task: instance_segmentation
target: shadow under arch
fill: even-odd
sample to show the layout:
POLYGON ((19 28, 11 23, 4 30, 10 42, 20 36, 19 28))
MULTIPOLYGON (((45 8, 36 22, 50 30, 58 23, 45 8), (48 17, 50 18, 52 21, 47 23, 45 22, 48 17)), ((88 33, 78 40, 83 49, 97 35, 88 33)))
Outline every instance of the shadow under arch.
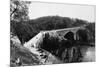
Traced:
POLYGON ((90 38, 89 35, 88 31, 86 30, 78 30, 76 33, 77 37, 76 35, 76 40, 84 42, 88 42, 89 38, 90 38))
POLYGON ((70 31, 64 35, 64 38, 70 40, 74 40, 74 33, 70 31))

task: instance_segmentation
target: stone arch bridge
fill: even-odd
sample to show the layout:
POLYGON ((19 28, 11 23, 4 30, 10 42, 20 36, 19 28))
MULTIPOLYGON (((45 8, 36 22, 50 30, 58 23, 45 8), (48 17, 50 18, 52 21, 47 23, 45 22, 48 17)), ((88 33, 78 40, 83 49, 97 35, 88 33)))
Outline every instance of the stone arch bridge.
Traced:
POLYGON ((67 36, 72 36, 73 35, 73 39, 76 40, 77 34, 75 34, 79 31, 77 30, 85 30, 85 26, 81 26, 81 27, 67 28, 55 30, 43 31, 42 31, 35 36, 23 45, 26 47, 30 47, 35 46, 33 47, 38 47, 41 42, 43 42, 43 38, 45 37, 45 34, 49 34, 50 37, 57 37, 64 38, 65 35, 65 38, 68 33, 69 35, 67 36), (72 35, 70 35, 71 33, 72 35))

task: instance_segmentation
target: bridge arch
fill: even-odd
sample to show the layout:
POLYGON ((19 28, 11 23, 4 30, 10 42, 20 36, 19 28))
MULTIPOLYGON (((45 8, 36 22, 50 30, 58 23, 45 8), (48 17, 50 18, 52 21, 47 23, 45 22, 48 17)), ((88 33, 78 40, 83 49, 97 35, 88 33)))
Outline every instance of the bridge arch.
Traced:
POLYGON ((70 40, 74 40, 74 33, 71 31, 67 32, 64 36, 64 38, 70 40))

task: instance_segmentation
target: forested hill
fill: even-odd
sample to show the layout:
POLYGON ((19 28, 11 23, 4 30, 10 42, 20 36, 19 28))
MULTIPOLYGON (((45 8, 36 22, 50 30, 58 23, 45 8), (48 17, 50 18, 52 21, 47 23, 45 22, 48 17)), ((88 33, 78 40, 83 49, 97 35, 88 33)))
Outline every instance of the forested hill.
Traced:
POLYGON ((87 25, 86 28, 87 26, 87 30, 88 28, 93 35, 94 37, 95 35, 95 23, 92 22, 92 23, 89 22, 84 20, 71 18, 67 17, 53 16, 44 16, 46 17, 41 17, 36 19, 27 21, 23 21, 19 22, 11 21, 11 31, 15 36, 16 34, 22 43, 26 42, 31 39, 31 38, 37 34, 41 31, 46 30, 53 30, 67 28, 77 27, 85 25, 87 25))
POLYGON ((79 19, 75 19, 67 17, 53 16, 44 16, 46 17, 41 17, 34 20, 30 20, 29 22, 31 22, 29 23, 33 25, 34 24, 38 25, 36 27, 40 26, 39 27, 38 29, 46 30, 59 29, 67 28, 72 27, 80 26, 88 23, 87 21, 79 19))

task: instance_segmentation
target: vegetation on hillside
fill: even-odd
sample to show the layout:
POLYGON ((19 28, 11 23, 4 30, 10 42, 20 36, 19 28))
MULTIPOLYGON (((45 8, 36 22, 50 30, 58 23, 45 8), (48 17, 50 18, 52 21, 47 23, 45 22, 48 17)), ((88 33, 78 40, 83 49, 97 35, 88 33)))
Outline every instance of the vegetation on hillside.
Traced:
POLYGON ((18 22, 16 21, 11 21, 11 32, 15 35, 17 35, 21 42, 22 43, 24 43, 31 39, 33 37, 41 31, 59 29, 68 28, 77 27, 85 25, 87 25, 86 28, 90 30, 90 31, 93 35, 94 37, 95 35, 95 23, 90 23, 87 21, 82 20, 78 19, 75 19, 67 17, 53 16, 45 16, 47 17, 42 17, 32 20, 18 22))

